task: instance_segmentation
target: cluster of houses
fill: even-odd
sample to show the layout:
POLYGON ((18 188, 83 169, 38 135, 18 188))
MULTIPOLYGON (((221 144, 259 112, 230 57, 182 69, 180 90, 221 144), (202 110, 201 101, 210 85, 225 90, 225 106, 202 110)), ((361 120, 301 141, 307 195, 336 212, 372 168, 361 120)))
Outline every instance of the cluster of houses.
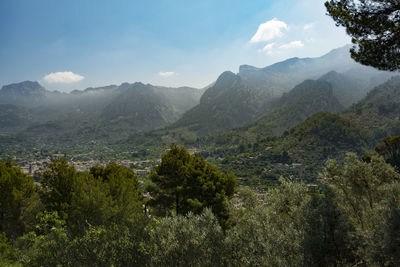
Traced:
MULTIPOLYGON (((28 160, 18 162, 20 169, 25 173, 29 175, 34 175, 35 173, 42 172, 50 162, 54 159, 58 157, 65 157, 65 155, 59 154, 54 154, 51 156, 49 156, 43 159, 35 159, 30 161, 28 160)), ((146 175, 150 173, 153 167, 161 162, 161 159, 153 160, 144 160, 136 161, 126 159, 114 161, 115 163, 134 170, 137 175, 146 175)), ((93 160, 95 159, 87 160, 78 160, 70 159, 69 164, 75 167, 76 170, 81 171, 85 171, 89 170, 92 166, 105 166, 113 162, 109 160, 93 160)))

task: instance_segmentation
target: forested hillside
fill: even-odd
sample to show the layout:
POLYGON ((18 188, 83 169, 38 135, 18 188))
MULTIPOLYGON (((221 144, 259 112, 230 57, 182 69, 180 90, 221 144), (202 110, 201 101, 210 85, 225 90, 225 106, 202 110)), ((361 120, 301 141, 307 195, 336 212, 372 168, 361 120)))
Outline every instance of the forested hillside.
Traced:
POLYGON ((400 77, 397 76, 375 88, 361 101, 345 111, 343 115, 347 117, 355 123, 359 127, 367 131, 368 133, 368 137, 372 142, 376 142, 381 139, 388 136, 397 135, 400 133, 400 122, 399 118, 400 110, 400 77))
POLYGON ((346 152, 354 152, 358 154, 362 153, 368 149, 367 143, 362 131, 349 120, 340 115, 325 112, 321 112, 312 116, 303 122, 278 137, 274 136, 268 136, 254 143, 239 143, 228 148, 221 146, 216 149, 211 149, 202 153, 206 157, 215 159, 215 161, 222 169, 232 171, 240 178, 243 184, 263 187, 276 184, 281 176, 287 177, 290 176, 298 179, 305 180, 311 183, 316 182, 316 178, 324 163, 328 158, 343 160, 346 152))
POLYGON ((293 89, 274 102, 273 108, 257 121, 241 128, 232 131, 232 135, 238 134, 244 140, 251 138, 251 140, 258 140, 266 137, 267 136, 279 136, 285 131, 296 125, 316 113, 324 111, 336 113, 340 111, 344 108, 334 96, 334 92, 335 92, 330 83, 322 81, 307 80, 302 83, 293 88, 293 89))

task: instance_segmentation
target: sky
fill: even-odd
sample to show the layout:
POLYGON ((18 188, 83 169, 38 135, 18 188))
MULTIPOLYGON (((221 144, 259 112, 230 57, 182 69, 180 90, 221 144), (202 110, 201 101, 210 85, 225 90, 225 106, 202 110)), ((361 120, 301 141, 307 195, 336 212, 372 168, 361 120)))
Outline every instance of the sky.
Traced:
POLYGON ((173 87, 186 86, 201 88, 210 84, 224 71, 229 70, 236 73, 242 64, 264 67, 291 57, 318 57, 333 49, 351 43, 343 28, 336 27, 332 19, 328 17, 322 0, 142 0, 56 0, 0 0, 0 86, 27 80, 39 81, 46 89, 63 91, 130 82, 140 82, 173 87))

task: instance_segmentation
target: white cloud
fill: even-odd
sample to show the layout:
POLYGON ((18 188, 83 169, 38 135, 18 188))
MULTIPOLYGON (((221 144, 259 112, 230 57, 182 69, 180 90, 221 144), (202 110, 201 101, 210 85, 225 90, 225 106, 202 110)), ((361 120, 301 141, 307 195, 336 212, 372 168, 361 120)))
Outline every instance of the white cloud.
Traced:
POLYGON ((305 25, 304 25, 303 29, 306 31, 310 30, 314 27, 314 23, 310 23, 305 25))
POLYGON ((251 43, 266 42, 275 38, 284 36, 283 35, 283 30, 288 30, 288 27, 286 23, 277 19, 278 18, 275 18, 271 20, 259 25, 258 29, 254 36, 252 37, 250 41, 251 43))
POLYGON ((271 54, 272 52, 273 46, 274 48, 275 43, 271 43, 266 45, 261 49, 260 48, 259 52, 264 52, 268 54, 271 54))
POLYGON ((176 74, 174 73, 176 72, 159 72, 159 75, 163 77, 170 77, 176 74))
POLYGON ((299 48, 304 47, 304 44, 300 41, 292 41, 292 42, 285 44, 284 44, 279 47, 280 49, 284 49, 299 48))
POLYGON ((73 83, 78 82, 84 79, 85 77, 74 73, 70 71, 67 71, 63 72, 54 72, 44 76, 43 78, 45 82, 50 83, 73 83))

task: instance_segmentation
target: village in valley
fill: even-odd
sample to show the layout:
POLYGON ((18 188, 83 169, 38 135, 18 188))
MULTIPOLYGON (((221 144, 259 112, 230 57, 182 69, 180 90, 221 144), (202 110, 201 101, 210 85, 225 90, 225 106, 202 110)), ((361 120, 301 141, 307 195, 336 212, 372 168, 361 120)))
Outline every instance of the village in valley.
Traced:
MULTIPOLYGON (((98 155, 97 157, 91 152, 83 154, 69 155, 60 153, 56 153, 49 155, 43 155, 39 152, 37 152, 28 157, 24 158, 26 159, 19 160, 15 158, 20 169, 26 174, 36 176, 35 174, 40 174, 54 159, 61 158, 66 158, 69 164, 74 167, 78 171, 87 171, 94 166, 105 166, 109 164, 114 163, 118 164, 130 169, 133 169, 136 175, 146 175, 150 173, 153 167, 161 162, 161 159, 156 159, 152 160, 148 159, 140 160, 125 159, 121 157, 116 157, 119 158, 115 160, 107 159, 102 159, 98 155)), ((130 152, 123 152, 124 156, 130 152)))

